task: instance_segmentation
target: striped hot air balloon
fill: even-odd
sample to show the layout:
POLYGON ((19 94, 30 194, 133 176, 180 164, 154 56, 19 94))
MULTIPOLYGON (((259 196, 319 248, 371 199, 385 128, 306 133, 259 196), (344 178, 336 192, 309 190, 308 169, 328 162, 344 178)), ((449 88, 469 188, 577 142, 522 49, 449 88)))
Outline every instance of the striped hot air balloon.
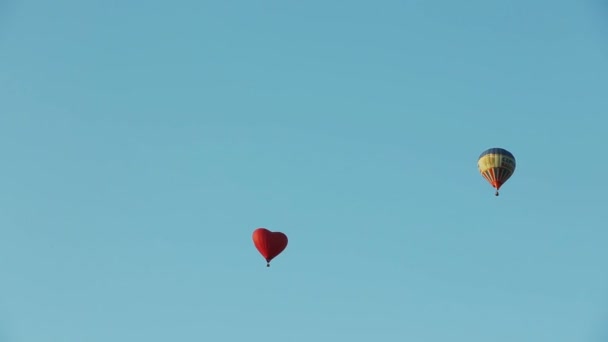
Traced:
POLYGON ((481 154, 478 160, 478 169, 481 174, 496 190, 495 196, 498 196, 500 187, 511 177, 515 170, 516 166, 515 158, 511 152, 501 148, 490 148, 481 154))

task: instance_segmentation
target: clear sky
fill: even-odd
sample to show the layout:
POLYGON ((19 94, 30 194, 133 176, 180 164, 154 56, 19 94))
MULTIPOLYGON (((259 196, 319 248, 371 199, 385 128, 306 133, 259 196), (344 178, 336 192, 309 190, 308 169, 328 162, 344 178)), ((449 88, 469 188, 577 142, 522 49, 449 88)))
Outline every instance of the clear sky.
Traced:
POLYGON ((608 340, 608 189, 606 182, 608 135, 608 5, 584 0, 276 1, 3 0, 0 12, 0 341, 12 342, 248 341, 253 342, 399 341, 434 342, 579 342, 608 340), (517 169, 498 197, 477 171, 478 154, 490 147, 506 148, 517 157, 517 169), (267 267, 252 244, 251 233, 257 226, 287 233, 290 246, 267 267))

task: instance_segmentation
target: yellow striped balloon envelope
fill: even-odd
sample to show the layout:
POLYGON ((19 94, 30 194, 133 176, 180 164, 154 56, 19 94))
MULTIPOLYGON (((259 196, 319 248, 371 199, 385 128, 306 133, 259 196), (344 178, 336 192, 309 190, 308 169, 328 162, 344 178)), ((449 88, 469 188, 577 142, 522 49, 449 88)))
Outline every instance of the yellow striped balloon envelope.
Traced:
POLYGON ((481 154, 478 160, 478 167, 481 174, 496 190, 495 196, 498 196, 500 187, 511 177, 515 170, 516 166, 515 157, 507 150, 500 148, 490 148, 481 154))

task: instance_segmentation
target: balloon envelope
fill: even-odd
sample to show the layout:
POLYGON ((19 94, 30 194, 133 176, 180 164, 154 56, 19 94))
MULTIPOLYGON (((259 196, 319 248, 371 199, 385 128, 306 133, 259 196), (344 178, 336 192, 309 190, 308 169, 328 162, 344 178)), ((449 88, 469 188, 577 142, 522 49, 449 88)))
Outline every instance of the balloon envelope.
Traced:
POLYGON ((481 174, 490 184, 490 185, 496 189, 496 196, 498 196, 498 191, 503 184, 513 175, 516 167, 516 163, 514 155, 507 150, 500 148, 490 148, 482 153, 479 157, 478 162, 478 169, 481 174))
POLYGON ((257 249, 267 262, 267 266, 269 266, 271 260, 280 254, 287 246, 288 242, 288 238, 284 233, 280 232, 273 232, 265 228, 259 228, 254 231, 252 236, 254 244, 257 249))

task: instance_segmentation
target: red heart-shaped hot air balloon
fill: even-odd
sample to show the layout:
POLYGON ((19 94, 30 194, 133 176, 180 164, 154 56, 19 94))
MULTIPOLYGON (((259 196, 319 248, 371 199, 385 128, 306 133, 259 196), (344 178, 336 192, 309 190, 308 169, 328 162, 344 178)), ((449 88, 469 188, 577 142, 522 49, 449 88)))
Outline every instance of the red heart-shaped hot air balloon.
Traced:
POLYGON ((278 255, 287 247, 288 241, 287 237, 284 233, 280 232, 272 232, 265 228, 259 228, 254 231, 252 236, 254 244, 257 249, 267 262, 267 267, 271 266, 270 265, 270 261, 278 255))

